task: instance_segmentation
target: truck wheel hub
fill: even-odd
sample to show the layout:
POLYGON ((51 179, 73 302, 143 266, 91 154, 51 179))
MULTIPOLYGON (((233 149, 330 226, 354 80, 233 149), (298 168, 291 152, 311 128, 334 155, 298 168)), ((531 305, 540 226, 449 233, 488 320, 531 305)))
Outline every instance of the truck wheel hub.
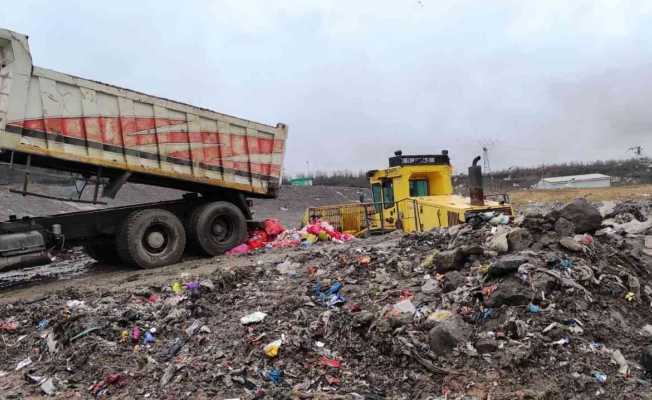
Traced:
POLYGON ((164 246, 165 242, 165 238, 163 234, 161 232, 155 231, 154 232, 150 232, 146 239, 147 241, 148 246, 153 249, 160 249, 164 246))

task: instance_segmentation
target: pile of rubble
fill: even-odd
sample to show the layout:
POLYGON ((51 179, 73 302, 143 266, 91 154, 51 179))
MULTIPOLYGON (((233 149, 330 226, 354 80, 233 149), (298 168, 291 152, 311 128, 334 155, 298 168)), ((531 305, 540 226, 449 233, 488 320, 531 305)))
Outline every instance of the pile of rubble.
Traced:
POLYGON ((527 213, 508 225, 477 222, 420 234, 394 235, 330 246, 316 245, 307 250, 289 250, 283 263, 269 263, 252 257, 250 267, 221 267, 206 276, 183 275, 161 287, 143 287, 138 290, 110 289, 60 293, 35 301, 0 306, 0 392, 7 398, 22 398, 43 393, 57 397, 239 399, 267 398, 372 399, 518 399, 652 398, 652 385, 647 373, 652 371, 651 325, 652 287, 648 284, 652 261, 652 226, 649 203, 622 203, 602 214, 582 199, 546 214, 527 213))

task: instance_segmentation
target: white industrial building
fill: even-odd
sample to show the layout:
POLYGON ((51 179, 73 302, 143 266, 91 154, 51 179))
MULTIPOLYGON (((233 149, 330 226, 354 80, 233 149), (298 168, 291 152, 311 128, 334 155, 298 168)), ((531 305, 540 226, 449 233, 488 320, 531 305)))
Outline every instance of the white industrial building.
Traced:
POLYGON ((593 173, 594 174, 589 174, 569 176, 544 178, 535 185, 535 188, 540 189, 553 189, 576 188, 594 188, 607 187, 611 186, 611 177, 603 174, 593 173))

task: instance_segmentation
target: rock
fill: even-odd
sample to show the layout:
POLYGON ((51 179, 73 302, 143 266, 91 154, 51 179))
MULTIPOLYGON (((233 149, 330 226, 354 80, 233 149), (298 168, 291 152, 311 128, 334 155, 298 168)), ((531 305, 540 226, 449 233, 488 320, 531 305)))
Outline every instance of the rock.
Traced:
POLYGON ((498 348, 498 346, 497 341, 493 338, 481 338, 476 342, 475 347, 477 351, 481 354, 491 353, 495 352, 498 348))
POLYGON ((208 290, 209 291, 211 291, 215 289, 215 286, 211 279, 205 279, 200 281, 200 286, 208 290))
POLYGON ((495 236, 489 243, 488 245, 490 249, 495 251, 500 254, 501 253, 505 253, 509 251, 509 246, 507 236, 507 234, 501 234, 495 236))
POLYGON ((641 335, 642 335, 649 338, 652 337, 652 325, 648 324, 647 324, 643 326, 640 331, 641 335))
POLYGON ((466 257, 459 248, 456 249, 443 251, 439 252, 435 255, 433 260, 433 264, 437 272, 442 273, 448 272, 448 271, 460 269, 464 264, 466 257))
POLYGON ((560 237, 571 236, 575 233, 575 225, 570 221, 565 218, 561 217, 555 222, 554 229, 560 237))
POLYGON ((502 257, 490 266, 488 273, 488 278, 495 278, 508 275, 516 272, 520 266, 528 262, 528 258, 518 255, 509 255, 502 257))
POLYGON ((644 247, 647 249, 652 249, 652 236, 650 235, 649 235, 645 237, 644 242, 644 247))
POLYGON ((528 248, 532 242, 532 237, 528 230, 521 228, 516 228, 507 234, 508 249, 511 251, 519 251, 524 250, 528 248))
POLYGON ((463 343, 466 341, 471 330, 471 327, 458 316, 454 316, 446 319, 436 324, 429 332, 429 342, 431 350, 438 355, 446 355, 459 344, 463 343))
POLYGON ((648 373, 652 373, 652 345, 648 345, 643 349, 641 357, 641 364, 645 369, 648 373))
POLYGON ((375 271, 373 281, 380 284, 389 284, 391 280, 391 277, 384 268, 380 268, 375 271))
POLYGON ((371 323, 374 319, 374 314, 368 311, 362 311, 360 312, 355 314, 355 316, 353 320, 353 327, 354 327, 358 328, 367 326, 371 324, 371 323))
POLYGON ((576 252, 580 252, 583 250, 583 246, 572 238, 570 237, 564 237, 559 240, 560 245, 568 250, 576 252))
POLYGON ((484 249, 479 245, 465 245, 467 246, 462 246, 461 249, 462 253, 466 256, 477 255, 483 255, 484 253, 484 249))
POLYGON ((427 294, 432 294, 440 292, 441 290, 438 285, 437 281, 433 279, 427 279, 421 288, 422 293, 427 294))
POLYGON ((542 291, 548 293, 552 291, 558 285, 557 280, 553 277, 545 273, 537 272, 532 274, 531 279, 533 289, 538 293, 542 291))
POLYGON ((456 271, 451 271, 446 273, 444 278, 443 287, 443 292, 446 293, 452 291, 461 286, 465 285, 465 277, 460 272, 456 271))
POLYGON ((531 293, 528 287, 523 286, 516 281, 508 280, 501 283, 491 296, 485 300, 487 306, 495 308, 505 305, 512 306, 521 305, 525 305, 529 303, 531 297, 531 293))
POLYGON ((590 233, 600 229, 602 222, 602 217, 598 209, 590 204, 585 198, 579 198, 568 204, 559 211, 559 216, 566 219, 575 225, 575 233, 590 233))

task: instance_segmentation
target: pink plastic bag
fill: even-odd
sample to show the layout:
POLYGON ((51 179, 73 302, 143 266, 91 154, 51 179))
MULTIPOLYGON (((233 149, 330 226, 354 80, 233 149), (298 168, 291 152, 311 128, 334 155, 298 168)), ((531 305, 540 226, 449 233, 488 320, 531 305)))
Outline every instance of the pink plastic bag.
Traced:
POLYGON ((267 235, 272 236, 276 236, 280 234, 285 231, 285 229, 278 219, 268 219, 264 221, 264 228, 267 235))
POLYGON ((246 244, 241 244, 231 249, 226 252, 227 255, 238 255, 247 254, 249 251, 249 246, 246 244))

